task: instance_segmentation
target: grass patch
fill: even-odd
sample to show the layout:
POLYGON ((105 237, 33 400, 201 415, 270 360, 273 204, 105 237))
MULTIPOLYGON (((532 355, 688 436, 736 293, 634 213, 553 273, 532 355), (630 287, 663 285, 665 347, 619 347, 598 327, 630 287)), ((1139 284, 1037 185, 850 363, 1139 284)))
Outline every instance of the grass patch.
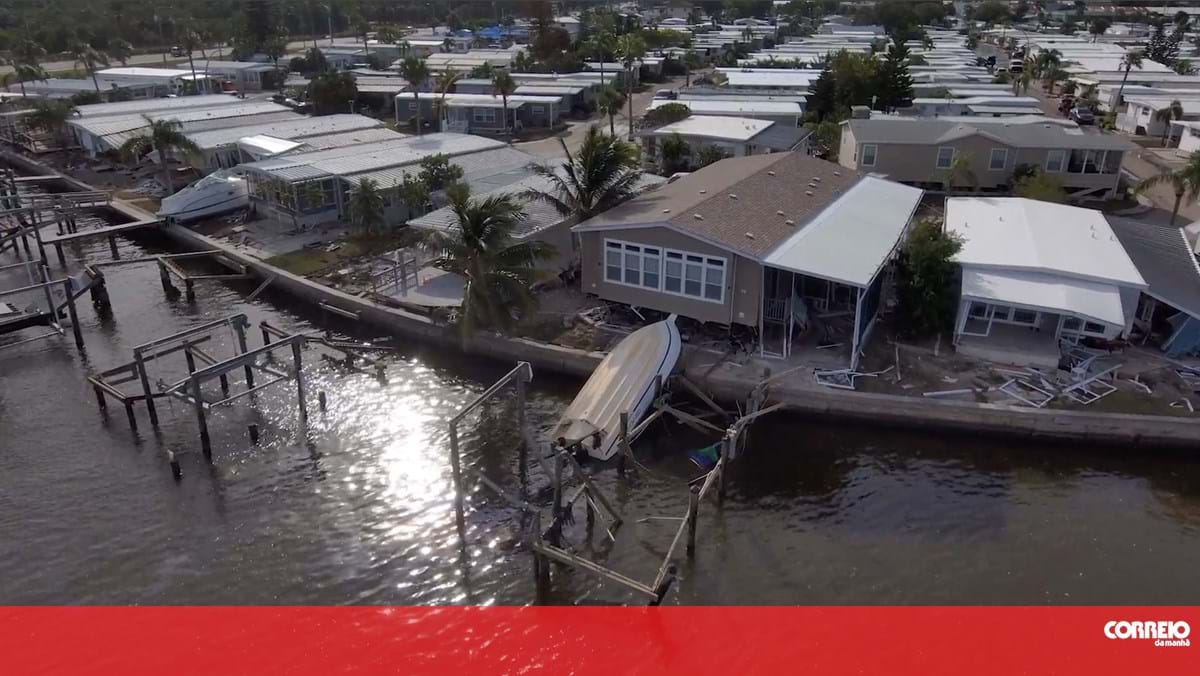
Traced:
POLYGON ((315 249, 301 249, 270 258, 266 262, 291 273, 302 276, 311 276, 362 257, 379 255, 398 248, 414 246, 419 238, 416 233, 405 228, 397 231, 384 234, 354 236, 341 243, 340 247, 333 251, 327 251, 323 248, 315 249))

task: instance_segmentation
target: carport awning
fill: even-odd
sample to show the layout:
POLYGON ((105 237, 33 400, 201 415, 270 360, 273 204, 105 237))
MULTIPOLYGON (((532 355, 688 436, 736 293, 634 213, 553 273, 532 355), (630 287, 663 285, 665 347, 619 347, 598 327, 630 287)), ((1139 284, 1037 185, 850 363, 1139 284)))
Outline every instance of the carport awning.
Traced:
POLYGON ((1125 326, 1125 316, 1119 290, 1116 285, 1076 279, 1030 271, 996 270, 964 267, 962 277, 962 295, 964 299, 996 304, 1014 306, 1059 314, 1075 315, 1090 320, 1119 327, 1125 326))

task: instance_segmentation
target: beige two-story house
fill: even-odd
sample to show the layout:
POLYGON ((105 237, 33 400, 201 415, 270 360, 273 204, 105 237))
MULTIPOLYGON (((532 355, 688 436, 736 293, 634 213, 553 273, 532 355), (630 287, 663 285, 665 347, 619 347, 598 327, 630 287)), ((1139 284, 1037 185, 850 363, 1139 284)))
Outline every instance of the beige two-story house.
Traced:
POLYGON ((988 192, 1006 194, 1012 190, 1014 172, 1024 164, 1059 179, 1072 199, 1106 199, 1114 196, 1118 188, 1122 158, 1135 145, 1115 135, 1083 130, 1072 123, 1032 118, 969 118, 921 118, 877 117, 869 119, 851 119, 843 123, 838 162, 848 168, 885 177, 891 180, 931 190, 944 190, 949 183, 953 192, 988 192), (959 158, 966 158, 970 172, 956 172, 951 185, 951 170, 959 158))

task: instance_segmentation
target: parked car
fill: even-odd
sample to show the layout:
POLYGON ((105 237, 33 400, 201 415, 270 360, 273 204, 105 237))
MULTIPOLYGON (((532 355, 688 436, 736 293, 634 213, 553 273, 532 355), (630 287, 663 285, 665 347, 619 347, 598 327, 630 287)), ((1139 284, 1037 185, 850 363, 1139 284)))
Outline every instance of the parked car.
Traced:
POLYGON ((179 46, 174 46, 170 48, 170 53, 172 57, 182 57, 187 56, 187 51, 183 47, 179 46))
POLYGON ((667 89, 660 89, 655 92, 654 98, 657 99, 675 100, 678 98, 678 94, 675 90, 667 89))
POLYGON ((1085 108, 1076 107, 1071 110, 1070 119, 1081 125, 1087 125, 1094 124, 1095 120, 1095 116, 1092 110, 1085 108))

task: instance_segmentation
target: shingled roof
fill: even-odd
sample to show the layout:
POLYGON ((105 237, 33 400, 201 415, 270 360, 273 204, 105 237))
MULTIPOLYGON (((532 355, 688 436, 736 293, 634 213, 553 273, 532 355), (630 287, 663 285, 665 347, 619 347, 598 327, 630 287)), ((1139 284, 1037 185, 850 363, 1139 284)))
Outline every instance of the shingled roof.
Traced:
POLYGON ((614 208, 574 227, 578 231, 650 225, 662 225, 753 258, 761 258, 803 227, 805 222, 837 199, 862 178, 862 174, 833 163, 796 152, 789 152, 725 159, 614 208))
POLYGON ((1108 216, 1107 220, 1129 256, 1149 286, 1148 291, 1151 295, 1193 316, 1200 318, 1200 267, 1195 256, 1191 252, 1182 230, 1176 227, 1150 224, 1123 218, 1108 216))

